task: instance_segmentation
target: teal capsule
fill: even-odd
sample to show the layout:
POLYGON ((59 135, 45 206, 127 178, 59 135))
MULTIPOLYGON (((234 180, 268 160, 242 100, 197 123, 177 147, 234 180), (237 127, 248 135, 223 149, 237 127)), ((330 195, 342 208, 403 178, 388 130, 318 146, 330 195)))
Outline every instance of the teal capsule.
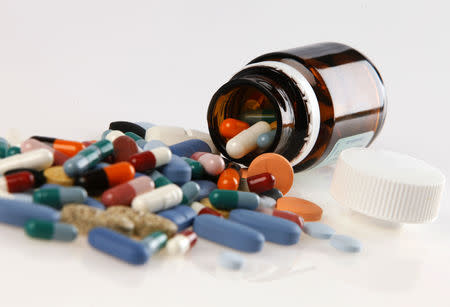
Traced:
POLYGON ((203 167, 201 163, 197 161, 186 157, 182 157, 183 160, 191 167, 192 173, 192 180, 204 178, 205 172, 203 167))
POLYGON ((144 246, 148 248, 150 256, 152 255, 163 248, 166 244, 168 239, 168 236, 164 233, 160 231, 156 231, 151 234, 142 240, 141 242, 144 246))
POLYGON ((8 141, 5 139, 1 137, 0 138, 0 158, 5 158, 7 155, 9 147, 8 141))
POLYGON ((112 154, 113 154, 114 150, 113 144, 107 140, 102 140, 95 143, 80 151, 73 157, 69 159, 64 163, 63 167, 66 174, 70 177, 75 177, 80 175, 96 165, 102 160, 112 154))
POLYGON ((70 224, 52 222, 48 221, 38 220, 33 219, 26 222, 25 227, 25 231, 30 237, 51 240, 65 241, 66 242, 73 241, 77 236, 78 232, 77 228, 70 224))
POLYGON ((135 141, 143 140, 143 138, 136 134, 132 132, 125 132, 125 136, 126 135, 130 137, 135 141))
POLYGON ((173 182, 159 172, 160 171, 153 170, 151 174, 150 175, 151 179, 153 180, 155 184, 155 188, 157 188, 161 187, 165 185, 172 184, 173 182))
POLYGON ((222 210, 232 210, 238 208, 246 209, 251 210, 255 210, 259 207, 260 199, 257 194, 250 192, 246 192, 230 190, 226 190, 214 189, 209 195, 209 199, 212 205, 216 208, 222 210))
POLYGON ((258 109, 260 110, 255 110, 244 112, 246 113, 241 114, 240 119, 241 120, 246 122, 251 125, 252 125, 260 121, 264 121, 270 123, 271 123, 277 120, 275 114, 273 110, 268 110, 258 109))
POLYGON ((190 205, 198 196, 200 192, 200 186, 196 183, 192 181, 189 181, 181 186, 181 188, 183 192, 183 196, 181 204, 184 205, 190 205))
POLYGON ((21 152, 21 151, 20 147, 14 146, 13 146, 9 148, 7 152, 7 157, 12 156, 18 154, 22 153, 21 152))
POLYGON ((272 130, 270 131, 259 135, 257 139, 257 143, 258 147, 262 149, 266 149, 269 148, 272 144, 275 138, 276 132, 276 130, 272 130))
POLYGON ((56 209, 61 209, 64 204, 73 203, 83 204, 87 198, 87 194, 86 190, 80 187, 57 187, 53 188, 46 188, 38 189, 33 192, 33 202, 46 205, 52 207, 56 209))

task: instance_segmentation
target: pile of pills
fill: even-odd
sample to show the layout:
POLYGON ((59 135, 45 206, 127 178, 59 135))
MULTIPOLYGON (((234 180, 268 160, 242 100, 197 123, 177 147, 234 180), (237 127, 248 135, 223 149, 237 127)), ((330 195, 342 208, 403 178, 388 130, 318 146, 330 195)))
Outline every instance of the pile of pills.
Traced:
MULTIPOLYGON (((121 121, 112 123, 97 141, 78 142, 39 136, 34 136, 21 143, 20 147, 10 146, 4 138, 0 139, 0 222, 22 227, 30 237, 49 240, 72 241, 79 235, 87 235, 89 244, 98 250, 132 264, 143 264, 155 253, 163 249, 170 255, 183 255, 195 245, 199 237, 239 251, 253 253, 261 251, 266 241, 282 245, 296 245, 302 232, 319 239, 329 239, 332 246, 342 251, 355 252, 360 251, 360 242, 350 237, 335 234, 333 229, 321 223, 322 209, 313 203, 302 199, 284 196, 293 184, 293 170, 286 158, 274 153, 261 154, 245 169, 233 162, 225 161, 217 152, 208 134, 191 129, 121 121)), ((230 147, 238 155, 244 154, 257 143, 255 138, 250 145, 247 135, 261 135, 261 131, 271 132, 271 125, 256 118, 274 119, 269 115, 252 112, 245 117, 246 121, 231 119, 225 121, 220 133, 229 138, 230 147)), ((225 267, 240 268, 242 260, 224 253, 219 260, 225 267)))

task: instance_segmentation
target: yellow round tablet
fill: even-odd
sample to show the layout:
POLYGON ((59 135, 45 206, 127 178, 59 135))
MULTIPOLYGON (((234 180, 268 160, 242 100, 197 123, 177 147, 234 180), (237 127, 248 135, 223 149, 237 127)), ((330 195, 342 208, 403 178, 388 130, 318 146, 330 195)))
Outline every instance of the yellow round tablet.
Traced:
POLYGON ((66 175, 62 166, 54 166, 45 170, 43 174, 47 180, 48 183, 57 184, 65 186, 71 186, 74 184, 74 180, 66 175))

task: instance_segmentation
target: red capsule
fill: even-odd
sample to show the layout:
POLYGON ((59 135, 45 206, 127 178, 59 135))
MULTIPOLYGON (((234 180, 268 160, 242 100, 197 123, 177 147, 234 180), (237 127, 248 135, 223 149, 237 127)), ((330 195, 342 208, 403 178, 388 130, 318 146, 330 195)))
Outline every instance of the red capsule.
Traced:
POLYGON ((135 141, 130 137, 126 135, 122 135, 117 138, 113 141, 114 151, 114 158, 115 162, 128 161, 130 157, 139 152, 138 147, 135 141))
POLYGON ((250 191, 258 194, 270 190, 274 188, 275 181, 275 177, 269 173, 262 173, 260 174, 248 177, 247 180, 248 187, 250 191))
POLYGON ((202 204, 198 202, 194 202, 191 204, 191 208, 195 211, 196 211, 197 215, 208 214, 214 215, 219 217, 223 217, 222 214, 215 210, 211 208, 207 207, 202 204))
POLYGON ((141 171, 145 171, 153 169, 169 163, 172 157, 172 154, 169 148, 165 147, 160 147, 154 149, 150 151, 146 151, 132 155, 128 160, 134 167, 136 171, 140 172, 141 171))
POLYGON ((188 238, 190 242, 190 246, 191 248, 196 244, 197 240, 197 236, 195 232, 191 230, 187 229, 183 231, 179 233, 179 234, 184 236, 188 238))
POLYGON ((150 177, 142 176, 131 180, 127 182, 116 186, 105 191, 102 195, 101 201, 107 207, 116 205, 129 206, 134 198, 135 197, 146 192, 153 190, 155 186, 153 181, 150 177))
POLYGON ((0 177, 0 190, 11 193, 17 193, 25 191, 33 188, 35 183, 34 177, 32 173, 27 171, 23 171, 0 177))

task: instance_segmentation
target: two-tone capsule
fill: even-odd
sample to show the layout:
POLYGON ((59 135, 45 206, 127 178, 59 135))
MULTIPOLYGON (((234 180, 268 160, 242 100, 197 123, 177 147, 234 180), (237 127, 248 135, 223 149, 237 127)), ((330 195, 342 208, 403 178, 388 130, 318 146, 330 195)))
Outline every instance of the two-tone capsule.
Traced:
POLYGON ((59 221, 60 217, 60 212, 50 207, 36 204, 31 202, 18 200, 14 199, 4 198, 0 198, 0 223, 4 223, 21 227, 23 227, 28 220, 33 219, 55 222, 59 221))
POLYGON ((136 171, 140 172, 145 171, 152 170, 159 167, 167 164, 171 161, 172 155, 171 151, 166 147, 160 147, 149 151, 145 151, 132 155, 128 160, 134 167, 136 171))
POLYGON ((154 181, 156 189, 157 188, 162 187, 162 186, 170 184, 172 184, 174 183, 158 171, 157 170, 153 170, 150 174, 150 178, 154 181))
POLYGON ((111 142, 107 140, 102 140, 97 142, 82 150, 70 159, 65 162, 63 166, 65 173, 70 177, 74 177, 78 176, 82 174, 100 162, 100 161, 114 153, 114 148, 111 142))
POLYGON ((140 195, 134 198, 132 202, 132 208, 141 211, 155 212, 163 210, 168 209, 181 203, 183 195, 181 188, 174 184, 168 184, 146 193, 140 195))
POLYGON ((53 164, 53 154, 49 150, 45 149, 39 149, 19 154, 5 158, 0 160, 0 175, 1 175, 11 170, 22 168, 28 168, 40 171, 45 169, 49 167, 53 164))
POLYGON ((211 208, 207 207, 201 203, 199 202, 194 202, 191 204, 191 208, 195 211, 197 215, 208 214, 214 215, 219 217, 223 217, 221 213, 211 208))
POLYGON ((182 157, 183 160, 191 167, 191 171, 192 173, 191 177, 193 180, 197 179, 201 179, 204 177, 205 173, 204 169, 201 163, 197 161, 186 157, 182 157))
POLYGON ((77 185, 81 186, 86 189, 89 193, 94 194, 98 194, 104 191, 109 188, 126 182, 133 179, 135 175, 135 170, 133 166, 128 162, 120 162, 98 169, 92 170, 77 178, 75 182, 77 185))
POLYGON ((0 159, 5 158, 7 155, 9 147, 9 144, 7 140, 1 137, 0 138, 0 159))
POLYGON ((44 143, 52 147, 56 150, 70 157, 72 157, 85 148, 85 147, 82 143, 73 141, 58 139, 49 137, 39 136, 32 136, 31 138, 44 143))
POLYGON ((223 172, 225 168, 225 163, 222 157, 219 155, 214 154, 206 152, 195 152, 191 157, 191 159, 195 160, 201 163, 201 164, 206 172, 212 176, 216 176, 223 172))
POLYGON ((166 245, 166 249, 169 255, 176 256, 180 256, 185 254, 195 245, 197 241, 197 237, 196 233, 191 230, 187 229, 177 234, 173 238, 169 239, 166 245))
POLYGON ((41 148, 49 150, 53 155, 53 165, 58 166, 63 165, 70 157, 67 155, 57 150, 56 150, 45 143, 39 141, 35 139, 30 138, 22 143, 20 149, 21 147, 21 152, 27 152, 41 148))
POLYGON ((0 177, 0 190, 11 193, 17 193, 32 189, 35 185, 34 175, 30 172, 26 171, 18 172, 0 177))
POLYGON ((231 210, 239 208, 252 210, 256 210, 260 204, 260 199, 258 195, 254 193, 250 192, 235 191, 229 190, 221 190, 217 189, 212 191, 209 195, 209 199, 211 203, 215 208, 223 210, 231 210))
POLYGON ((87 198, 87 194, 85 189, 78 187, 64 187, 51 187, 38 189, 33 192, 33 202, 46 205, 52 207, 56 209, 61 209, 64 204, 72 203, 76 203, 81 204, 85 202, 87 198))
POLYGON ((218 189, 229 190, 238 190, 241 178, 240 171, 240 167, 237 163, 230 162, 227 166, 227 167, 220 175, 218 179, 217 184, 218 189))
POLYGON ((60 223, 53 222, 33 219, 30 220, 25 223, 25 231, 30 237, 48 240, 53 240, 69 242, 75 240, 77 236, 78 232, 77 228, 70 224, 60 223))
POLYGON ((200 187, 196 182, 190 181, 181 186, 181 188, 183 192, 183 196, 181 204, 184 205, 190 205, 198 196, 200 192, 200 187))
POLYGON ((102 195, 101 199, 102 203, 106 206, 112 206, 116 205, 129 206, 134 198, 137 196, 150 191, 154 189, 155 185, 153 181, 150 177, 142 176, 116 186, 105 191, 102 195))
POLYGON ((268 208, 261 208, 257 210, 265 214, 285 219, 291 221, 295 223, 301 228, 303 229, 304 223, 304 219, 300 216, 294 213, 288 211, 284 211, 276 209, 268 208))

